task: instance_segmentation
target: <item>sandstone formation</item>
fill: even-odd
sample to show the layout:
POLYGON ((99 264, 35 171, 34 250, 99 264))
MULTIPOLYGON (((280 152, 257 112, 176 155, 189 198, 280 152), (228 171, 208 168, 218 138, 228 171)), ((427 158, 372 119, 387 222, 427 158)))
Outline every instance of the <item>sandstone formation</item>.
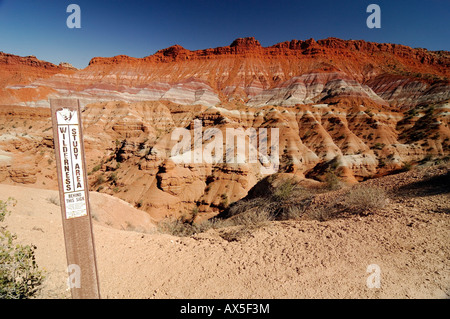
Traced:
POLYGON ((81 99, 83 104, 100 101, 117 100, 125 101, 166 100, 185 105, 198 104, 212 106, 225 101, 242 101, 252 106, 271 105, 288 105, 335 102, 345 100, 349 103, 389 105, 403 107, 417 105, 423 102, 438 102, 449 98, 449 75, 450 57, 448 51, 429 51, 425 49, 413 49, 403 45, 371 43, 360 40, 343 40, 332 38, 316 41, 312 39, 304 41, 294 40, 263 48, 255 38, 236 39, 230 46, 193 51, 175 45, 143 58, 134 58, 122 55, 109 58, 96 57, 91 60, 87 68, 77 71, 63 63, 59 67, 32 57, 25 58, 4 54, 0 55, 0 65, 7 65, 7 75, 20 66, 25 74, 31 73, 30 67, 39 72, 45 71, 45 76, 26 76, 15 82, 7 81, 2 87, 2 104, 11 104, 41 106, 48 105, 48 97, 75 97, 81 99))
MULTIPOLYGON (((116 196, 160 219, 167 215, 188 215, 201 219, 213 216, 233 202, 242 198, 266 175, 268 164, 260 156, 256 162, 248 159, 249 150, 227 162, 227 155, 234 154, 238 146, 226 144, 227 129, 233 128, 242 136, 251 131, 268 130, 267 143, 274 138, 271 129, 279 129, 277 172, 316 183, 325 181, 329 171, 345 182, 352 183, 398 171, 408 165, 431 160, 448 160, 450 153, 449 104, 450 94, 450 54, 446 51, 431 51, 398 45, 331 38, 323 40, 290 41, 263 48, 254 37, 234 40, 230 46, 192 51, 176 45, 143 58, 120 56, 109 58, 94 57, 85 69, 78 70, 66 63, 55 65, 30 57, 20 57, 0 52, 0 183, 25 184, 55 189, 57 184, 48 98, 56 97, 78 98, 82 102, 86 152, 91 190, 116 196), (215 162, 179 162, 181 158, 195 157, 195 151, 203 152, 220 143, 223 153, 215 162), (185 129, 190 138, 188 151, 173 157, 172 151, 179 141, 174 129, 185 129), (195 123, 202 123, 200 140, 196 135, 195 123), (218 131, 224 140, 217 140, 218 131)), ((262 145, 268 156, 273 153, 260 140, 258 147, 262 145)))

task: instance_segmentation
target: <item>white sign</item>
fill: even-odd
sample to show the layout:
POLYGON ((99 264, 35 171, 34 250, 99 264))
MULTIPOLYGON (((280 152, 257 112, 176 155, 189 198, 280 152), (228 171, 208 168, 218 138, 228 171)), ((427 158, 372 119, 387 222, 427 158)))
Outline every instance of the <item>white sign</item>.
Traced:
POLYGON ((62 175, 63 188, 66 213, 66 218, 68 219, 87 215, 84 181, 84 175, 82 163, 83 159, 81 152, 80 134, 78 116, 78 112, 65 109, 56 112, 60 159, 62 175))

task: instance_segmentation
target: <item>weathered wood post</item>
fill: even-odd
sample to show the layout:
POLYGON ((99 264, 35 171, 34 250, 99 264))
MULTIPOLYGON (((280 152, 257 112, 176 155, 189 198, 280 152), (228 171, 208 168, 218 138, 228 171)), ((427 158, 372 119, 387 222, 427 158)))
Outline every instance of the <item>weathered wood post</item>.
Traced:
POLYGON ((84 151, 83 134, 79 101, 75 99, 50 99, 54 142, 56 158, 62 218, 69 277, 68 284, 71 290, 72 298, 77 299, 93 299, 100 298, 98 275, 97 271, 95 251, 89 202, 89 196, 84 151))

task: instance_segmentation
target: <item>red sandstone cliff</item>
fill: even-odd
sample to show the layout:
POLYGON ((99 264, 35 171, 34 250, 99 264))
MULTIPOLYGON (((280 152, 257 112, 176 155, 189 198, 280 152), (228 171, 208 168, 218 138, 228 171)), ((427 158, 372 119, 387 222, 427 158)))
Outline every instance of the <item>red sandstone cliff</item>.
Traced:
POLYGON ((83 113, 91 188, 117 196, 160 218, 169 212, 179 214, 197 207, 200 212, 210 214, 243 197, 262 178, 257 165, 197 164, 174 164, 170 158, 171 134, 175 127, 192 128, 194 119, 201 119, 205 129, 215 127, 225 133, 226 128, 278 128, 280 132, 280 173, 316 182, 324 180, 324 172, 334 163, 336 174, 344 181, 353 182, 386 174, 416 163, 447 160, 450 153, 449 102, 450 96, 450 53, 446 51, 431 51, 399 45, 330 38, 322 40, 294 40, 263 48, 255 38, 237 39, 229 46, 192 51, 176 45, 140 59, 121 55, 109 58, 94 57, 85 69, 76 70, 65 64, 56 65, 30 57, 21 57, 0 53, 0 183, 27 183, 43 187, 56 187, 49 113, 45 108, 28 108, 23 106, 48 106, 48 97, 68 97, 80 99, 85 109, 83 113))

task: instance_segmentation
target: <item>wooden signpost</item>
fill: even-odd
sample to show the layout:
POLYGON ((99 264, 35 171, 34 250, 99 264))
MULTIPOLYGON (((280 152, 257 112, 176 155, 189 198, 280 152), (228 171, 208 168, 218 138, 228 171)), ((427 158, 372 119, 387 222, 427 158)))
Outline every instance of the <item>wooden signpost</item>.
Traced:
POLYGON ((100 297, 95 251, 89 202, 89 196, 86 169, 80 107, 78 100, 70 99, 50 99, 54 142, 55 149, 63 227, 69 276, 68 282, 73 299, 95 299, 100 297))

